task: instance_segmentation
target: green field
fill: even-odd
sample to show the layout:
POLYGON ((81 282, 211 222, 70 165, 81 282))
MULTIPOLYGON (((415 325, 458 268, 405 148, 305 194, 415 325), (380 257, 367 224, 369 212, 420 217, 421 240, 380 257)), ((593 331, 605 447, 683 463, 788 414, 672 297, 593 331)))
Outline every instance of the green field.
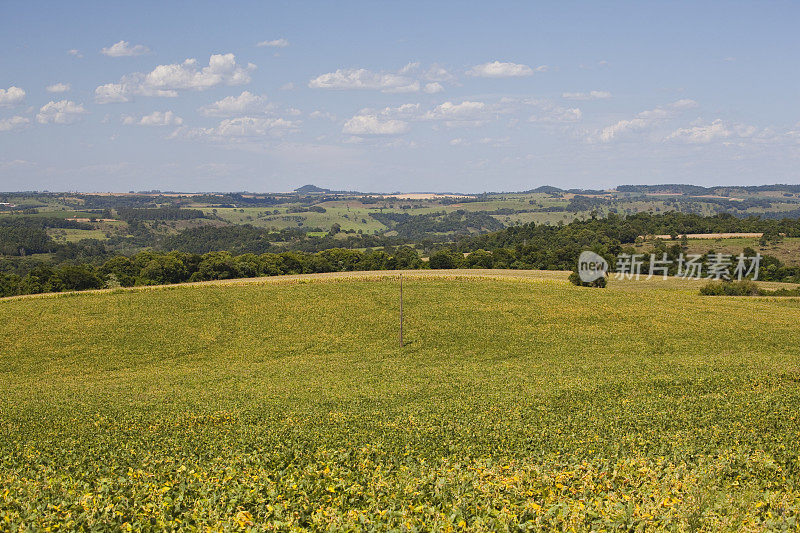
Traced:
POLYGON ((696 282, 611 280, 605 290, 568 285, 565 273, 513 271, 427 271, 405 274, 405 348, 397 346, 398 273, 303 276, 0 300, 0 529, 160 529, 164 528, 358 530, 734 530, 797 529, 800 510, 800 364, 799 299, 700 297, 696 282))

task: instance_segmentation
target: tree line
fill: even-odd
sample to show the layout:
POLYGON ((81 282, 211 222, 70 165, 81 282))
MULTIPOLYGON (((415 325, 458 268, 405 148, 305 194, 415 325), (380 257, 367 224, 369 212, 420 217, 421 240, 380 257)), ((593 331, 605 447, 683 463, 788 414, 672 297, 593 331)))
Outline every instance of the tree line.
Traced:
POLYGON ((7 296, 93 289, 138 286, 279 275, 370 270, 420 269, 425 266, 415 249, 401 246, 392 252, 381 250, 364 251, 343 249, 330 249, 315 253, 293 252, 233 255, 229 252, 219 251, 197 254, 176 251, 164 253, 147 251, 131 256, 115 256, 98 265, 87 263, 66 262, 56 265, 38 265, 23 276, 12 273, 0 273, 0 296, 7 296))
MULTIPOLYGON (((0 261, 0 296, 107 287, 174 283, 243 277, 340 271, 427 268, 477 268, 573 270, 582 251, 591 250, 606 258, 613 270, 618 255, 637 253, 633 246, 642 235, 665 234, 677 237, 686 233, 763 232, 765 240, 800 236, 800 219, 773 220, 755 217, 739 218, 726 214, 704 217, 699 215, 670 212, 661 214, 640 213, 626 217, 612 214, 605 218, 593 218, 555 226, 531 224, 516 226, 487 234, 462 238, 453 243, 434 245, 429 241, 418 241, 430 249, 429 261, 423 261, 416 249, 385 237, 354 236, 351 245, 360 243, 384 248, 362 250, 342 248, 343 242, 330 235, 302 241, 312 249, 302 251, 276 250, 267 240, 261 241, 266 251, 254 254, 252 237, 262 237, 261 230, 222 228, 191 230, 191 240, 171 244, 192 247, 200 251, 146 251, 131 255, 104 256, 98 240, 96 251, 88 243, 64 245, 53 263, 21 263, 24 258, 0 261), (242 239, 238 244, 232 243, 228 231, 254 233, 250 235, 238 234, 242 239), (246 249, 239 254, 230 249, 246 249), (217 246, 228 251, 208 249, 217 246)), ((776 258, 764 254, 758 279, 800 283, 800 267, 786 265, 776 258)), ((676 274, 677 258, 686 251, 685 243, 668 244, 657 240, 652 251, 660 259, 665 255, 673 264, 669 274, 676 274)), ((649 264, 644 260, 641 273, 649 274, 649 264)), ((702 264, 708 265, 711 252, 702 257, 702 264)), ((755 255, 755 250, 745 249, 745 255, 755 255)))

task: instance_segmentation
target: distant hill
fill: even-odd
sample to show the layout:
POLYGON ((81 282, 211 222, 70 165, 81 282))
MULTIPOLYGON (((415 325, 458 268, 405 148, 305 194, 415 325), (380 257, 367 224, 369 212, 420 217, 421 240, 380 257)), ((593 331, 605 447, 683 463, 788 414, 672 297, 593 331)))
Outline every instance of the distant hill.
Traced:
POLYGON ((326 194, 333 192, 329 189, 321 188, 312 184, 308 184, 295 189, 295 192, 300 193, 319 193, 326 194))

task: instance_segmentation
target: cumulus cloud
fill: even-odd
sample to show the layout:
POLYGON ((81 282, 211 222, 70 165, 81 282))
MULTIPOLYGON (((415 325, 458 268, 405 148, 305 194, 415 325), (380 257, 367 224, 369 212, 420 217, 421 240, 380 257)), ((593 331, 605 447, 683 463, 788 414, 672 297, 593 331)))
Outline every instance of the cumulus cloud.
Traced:
POLYGON ((280 38, 273 40, 267 40, 259 42, 256 46, 261 47, 266 47, 281 48, 288 47, 290 44, 288 40, 284 38, 280 38))
POLYGON ((272 137, 282 137, 287 133, 297 129, 298 123, 284 118, 274 118, 246 116, 222 120, 216 127, 208 128, 179 128, 170 136, 174 138, 199 139, 203 138, 222 142, 243 142, 267 136, 272 137))
POLYGON ((650 128, 665 120, 675 117, 679 112, 696 107, 697 103, 693 100, 689 99, 682 99, 663 107, 659 107, 641 112, 637 115, 629 119, 624 119, 605 127, 587 137, 590 142, 599 142, 606 143, 617 139, 625 134, 650 128))
POLYGON ((447 126, 476 125, 484 122, 487 118, 485 113, 487 106, 484 102, 476 101, 463 101, 459 103, 454 103, 450 101, 446 101, 423 114, 421 120, 438 120, 445 121, 447 126))
POLYGON ((79 120, 81 115, 88 113, 82 104, 77 104, 69 100, 62 100, 60 101, 51 101, 40 108, 39 112, 36 117, 37 122, 44 124, 48 123, 59 124, 68 124, 73 123, 79 120))
POLYGON ((578 108, 565 108, 557 106, 548 106, 543 107, 542 112, 532 115, 529 119, 530 122, 551 122, 555 123, 572 122, 576 122, 582 119, 582 111, 578 108))
POLYGON ((75 57, 82 58, 83 56, 78 49, 71 49, 67 51, 68 54, 73 56, 75 57))
POLYGON ((132 95, 134 92, 134 88, 122 83, 111 83, 99 86, 95 90, 95 102, 99 104, 116 103, 122 103, 131 101, 132 95))
POLYGON ((431 83, 427 83, 423 88, 423 92, 430 94, 435 94, 444 91, 444 86, 436 81, 431 83))
MULTIPOLYGON (((533 111, 533 114, 529 116, 528 122, 548 124, 567 123, 577 122, 582 119, 583 114, 580 108, 574 107, 564 107, 546 99, 506 97, 500 99, 499 103, 493 105, 492 110, 496 115, 513 116, 518 116, 533 111)), ((510 125, 516 125, 517 118, 511 118, 510 125)))
POLYGON ((15 130, 20 129, 24 127, 30 123, 30 119, 20 116, 15 116, 5 119, 0 119, 0 132, 6 132, 15 130))
POLYGON ((229 96, 222 99, 202 108, 201 111, 205 116, 218 116, 223 117, 250 114, 265 114, 275 110, 276 106, 268 102, 266 97, 253 94, 248 91, 244 91, 238 96, 229 96))
POLYGON ((139 44, 133 46, 127 41, 122 40, 108 47, 102 48, 101 53, 110 57, 128 57, 144 55, 150 52, 150 49, 146 46, 139 44))
POLYGON ((419 63, 413 62, 406 65, 396 72, 377 72, 366 69, 341 69, 321 75, 311 80, 308 85, 311 88, 347 90, 349 89, 378 90, 385 93, 416 93, 422 91, 433 94, 444 90, 444 86, 440 82, 453 80, 452 76, 443 68, 435 65, 426 70, 422 70, 419 63))
POLYGON ((690 99, 681 99, 669 105, 671 109, 681 110, 690 109, 698 107, 697 101, 690 99))
POLYGON ((548 70, 548 66, 539 66, 534 69, 527 65, 508 62, 493 61, 471 67, 465 74, 475 77, 494 78, 517 77, 533 76, 534 70, 539 72, 548 70))
POLYGON ((123 117, 123 124, 128 125, 155 126, 179 126, 183 123, 183 119, 177 116, 171 111, 162 112, 160 111, 154 111, 153 113, 137 118, 130 116, 123 117))
POLYGON ((426 70, 421 73, 421 78, 426 81, 433 82, 452 82, 457 78, 445 68, 442 66, 437 64, 433 64, 426 70))
MULTIPOLYGON (((547 100, 508 97, 496 100, 482 101, 465 100, 461 101, 446 101, 434 106, 423 106, 419 103, 409 103, 377 109, 362 109, 348 123, 343 131, 352 135, 386 135, 404 133, 410 123, 429 123, 436 129, 440 124, 450 128, 476 128, 486 124, 510 118, 509 123, 519 122, 519 116, 529 116, 529 121, 545 124, 570 124, 582 120, 582 112, 579 108, 559 106, 547 100)), ((463 144, 467 141, 461 140, 452 144, 463 144)))
POLYGON ((71 89, 71 85, 68 83, 56 83, 46 87, 46 91, 52 93, 61 93, 69 91, 71 89))
POLYGON ((245 68, 236 63, 234 53, 210 55, 209 65, 200 69, 196 59, 187 59, 181 64, 159 65, 144 77, 143 85, 147 88, 169 91, 176 90, 203 90, 220 85, 241 85, 251 82, 250 72, 256 67, 249 63, 245 68))
POLYGON ((612 97, 611 93, 607 91, 600 91, 594 90, 587 93, 577 92, 566 92, 562 94, 562 98, 572 100, 586 100, 607 99, 612 97))
POLYGON ((719 118, 710 124, 694 126, 689 128, 680 128, 671 133, 668 138, 684 140, 688 142, 699 143, 707 143, 713 140, 727 138, 734 134, 719 118))
POLYGON ((190 58, 179 64, 159 65, 147 74, 137 73, 126 76, 118 83, 112 83, 98 86, 95 91, 95 102, 100 103, 129 102, 134 95, 172 97, 176 97, 179 90, 204 90, 223 85, 235 86, 251 82, 250 72, 256 68, 252 63, 244 66, 236 62, 234 54, 228 53, 211 55, 208 66, 201 67, 196 59, 190 58))
POLYGON ((775 135, 773 131, 769 129, 764 129, 760 130, 755 126, 737 123, 728 123, 719 118, 709 123, 704 124, 699 121, 687 128, 679 128, 672 132, 666 139, 684 141, 689 143, 704 144, 726 139, 737 140, 749 139, 757 141, 767 141, 775 139, 775 135))
POLYGON ((230 117, 244 115, 259 115, 274 114, 278 113, 286 115, 297 115, 302 114, 298 109, 283 107, 268 101, 266 96, 262 95, 256 95, 248 91, 244 91, 238 96, 229 96, 222 99, 200 109, 203 114, 207 116, 230 117))
POLYGON ((419 91, 420 83, 400 74, 373 72, 366 69, 339 69, 334 72, 323 74, 309 81, 309 88, 334 89, 365 89, 380 90, 384 92, 412 92, 419 91))
POLYGON ((0 106, 7 106, 18 105, 24 101, 26 93, 23 89, 15 86, 12 86, 7 89, 0 89, 0 106))
POLYGON ((383 119, 374 114, 372 115, 357 115, 353 117, 345 123, 342 131, 347 134, 361 136, 384 135, 397 135, 405 133, 409 130, 409 125, 406 121, 391 119, 383 119))

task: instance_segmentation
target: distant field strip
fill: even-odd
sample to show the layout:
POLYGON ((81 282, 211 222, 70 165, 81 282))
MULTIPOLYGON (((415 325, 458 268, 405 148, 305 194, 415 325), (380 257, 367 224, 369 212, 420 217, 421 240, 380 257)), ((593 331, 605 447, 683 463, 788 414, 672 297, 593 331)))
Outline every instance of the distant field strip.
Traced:
POLYGON ((125 291, 155 290, 167 288, 193 286, 216 285, 271 284, 287 284, 303 282, 370 279, 397 278, 402 274, 406 278, 440 278, 444 279, 461 278, 510 279, 536 281, 567 281, 569 271, 529 270, 489 269, 444 269, 438 270, 416 269, 408 270, 363 271, 285 275, 196 282, 185 282, 181 284, 141 286, 111 289, 103 289, 73 292, 34 294, 0 298, 0 301, 29 298, 45 298, 87 293, 103 293, 125 291))

